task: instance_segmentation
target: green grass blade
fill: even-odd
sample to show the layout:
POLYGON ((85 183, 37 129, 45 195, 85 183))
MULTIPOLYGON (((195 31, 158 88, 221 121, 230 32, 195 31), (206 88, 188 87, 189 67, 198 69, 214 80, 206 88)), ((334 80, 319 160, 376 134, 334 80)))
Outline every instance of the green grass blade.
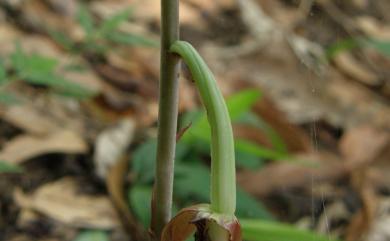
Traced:
POLYGON ((258 101, 261 96, 261 92, 259 90, 253 89, 249 89, 238 92, 237 94, 233 95, 227 99, 226 103, 228 108, 229 114, 231 119, 234 120, 238 118, 243 114, 249 112, 253 105, 258 101))
POLYGON ((289 155, 284 152, 276 151, 272 149, 260 146, 257 144, 250 141, 245 140, 241 139, 237 139, 235 142, 235 148, 243 152, 258 156, 258 157, 267 159, 276 160, 281 160, 285 159, 289 157, 289 155))
POLYGON ((49 31, 49 34, 53 40, 63 47, 65 50, 70 51, 74 51, 75 49, 75 44, 71 38, 69 36, 62 32, 58 31, 49 31))
POLYGON ((0 160, 0 174, 3 173, 19 173, 23 172, 23 168, 17 165, 8 163, 8 162, 0 160))
POLYGON ((110 239, 107 233, 103 231, 97 230, 87 230, 82 232, 72 241, 109 241, 110 239))
POLYGON ((248 219, 240 219, 242 234, 243 239, 249 241, 337 241, 337 239, 333 239, 307 230, 302 230, 290 225, 277 222, 269 221, 258 220, 248 219))
POLYGON ((128 8, 104 20, 100 27, 98 31, 101 36, 104 36, 109 35, 113 33, 113 31, 117 30, 121 23, 125 22, 130 16, 132 12, 132 8, 128 8))
POLYGON ((85 5, 81 5, 78 10, 77 13, 76 18, 78 22, 85 32, 88 39, 95 31, 95 26, 93 18, 89 11, 85 5))
POLYGON ((118 32, 114 32, 107 36, 106 36, 108 40, 114 43, 126 45, 135 46, 155 47, 159 46, 159 42, 149 39, 145 37, 141 36, 131 33, 118 32))
POLYGON ((0 86, 7 83, 7 76, 6 69, 2 60, 0 60, 0 86))
POLYGON ((389 58, 390 58, 390 41, 386 41, 373 39, 372 39, 365 41, 365 43, 366 45, 375 49, 380 53, 389 58))

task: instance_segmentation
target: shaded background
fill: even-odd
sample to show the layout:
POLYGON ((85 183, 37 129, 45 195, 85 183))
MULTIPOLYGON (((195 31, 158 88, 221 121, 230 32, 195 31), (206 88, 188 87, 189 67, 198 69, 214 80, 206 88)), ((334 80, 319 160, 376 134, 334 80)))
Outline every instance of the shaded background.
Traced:
MULTIPOLYGON (((389 116, 390 74, 390 2, 386 0, 213 0, 181 0, 181 38, 189 41, 198 49, 214 73, 229 106, 236 138, 238 196, 237 217, 267 221, 273 220, 317 233, 312 240, 326 237, 353 240, 390 241, 389 116)), ((150 212, 149 207, 155 160, 159 64, 159 1, 151 0, 62 1, 58 0, 0 0, 0 240, 14 241, 35 240, 43 241, 88 240, 145 240, 150 212)), ((179 130, 185 130, 177 148, 174 195, 174 210, 196 203, 209 201, 209 134, 199 96, 184 65, 180 83, 180 108, 179 130)), ((288 235, 271 241, 282 241, 291 239, 288 235)))

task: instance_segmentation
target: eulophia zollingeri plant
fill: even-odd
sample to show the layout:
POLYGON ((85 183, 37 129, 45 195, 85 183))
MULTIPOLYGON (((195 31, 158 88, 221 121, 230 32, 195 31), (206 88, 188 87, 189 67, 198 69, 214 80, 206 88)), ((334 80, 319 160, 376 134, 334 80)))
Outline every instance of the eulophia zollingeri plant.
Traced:
POLYGON ((159 106, 156 171, 152 203, 152 212, 151 233, 153 240, 170 241, 184 241, 196 231, 195 235, 196 241, 237 241, 241 240, 240 226, 235 216, 236 200, 235 163, 234 143, 232 127, 227 107, 213 75, 203 60, 192 45, 179 39, 179 0, 161 0, 161 49, 159 106), (211 191, 210 204, 201 204, 184 208, 171 220, 171 214, 173 187, 173 176, 178 108, 178 74, 180 57, 189 68, 200 94, 202 102, 205 107, 211 131, 211 191))
POLYGON ((179 55, 188 67, 199 91, 202 101, 207 113, 207 117, 211 130, 211 191, 210 204, 200 204, 185 208, 178 213, 164 228, 161 237, 161 241, 184 241, 196 231, 195 235, 196 241, 225 241, 229 240, 233 241, 237 241, 241 240, 241 234, 239 222, 235 216, 236 198, 235 159, 233 133, 229 114, 223 97, 217 85, 215 78, 206 64, 195 49, 187 42, 181 41, 177 41, 171 46, 170 51, 175 54, 179 55))

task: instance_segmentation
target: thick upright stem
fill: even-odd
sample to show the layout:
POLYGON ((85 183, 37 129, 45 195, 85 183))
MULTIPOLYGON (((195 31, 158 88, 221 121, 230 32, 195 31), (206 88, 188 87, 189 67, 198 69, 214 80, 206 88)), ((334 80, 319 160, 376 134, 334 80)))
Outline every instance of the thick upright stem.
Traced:
POLYGON ((166 223, 170 220, 171 216, 172 196, 174 168, 174 160, 176 141, 177 118, 178 112, 178 80, 179 58, 168 51, 170 47, 179 37, 178 6, 178 0, 161 0, 161 49, 160 82, 158 129, 157 160, 152 217, 152 230, 159 241, 162 230, 166 223))

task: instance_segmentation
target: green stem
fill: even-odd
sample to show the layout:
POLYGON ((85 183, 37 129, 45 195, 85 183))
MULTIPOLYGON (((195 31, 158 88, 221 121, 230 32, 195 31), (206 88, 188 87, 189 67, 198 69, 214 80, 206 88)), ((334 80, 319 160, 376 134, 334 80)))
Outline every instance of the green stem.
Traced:
POLYGON ((235 163, 234 142, 232 128, 227 108, 223 97, 218 87, 213 75, 203 60, 197 52, 189 43, 182 41, 176 41, 171 47, 171 51, 180 55, 190 69, 193 78, 199 90, 202 100, 207 112, 207 116, 211 129, 211 211, 230 216, 234 215, 236 203, 235 163))
POLYGON ((178 8, 178 0, 161 0, 161 54, 160 77, 159 114, 157 154, 156 175, 154 190, 154 196, 152 214, 152 221, 151 228, 155 235, 157 240, 160 240, 161 233, 164 226, 170 220, 171 216, 172 196, 174 168, 174 158, 176 142, 177 117, 178 113, 178 81, 179 59, 168 51, 170 47, 179 37, 178 8))

